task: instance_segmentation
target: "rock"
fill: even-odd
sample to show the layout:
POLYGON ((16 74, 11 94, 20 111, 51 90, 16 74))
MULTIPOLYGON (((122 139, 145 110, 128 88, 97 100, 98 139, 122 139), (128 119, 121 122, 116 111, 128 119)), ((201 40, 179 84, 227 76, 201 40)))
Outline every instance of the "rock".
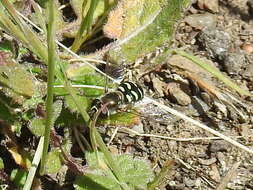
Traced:
POLYGON ((231 39, 230 35, 226 32, 222 31, 223 30, 208 28, 210 29, 207 29, 203 30, 199 38, 199 40, 203 45, 211 57, 221 59, 219 60, 223 60, 228 52, 231 44, 231 39))
POLYGON ((200 9, 206 9, 215 13, 217 13, 219 11, 219 7, 218 0, 198 0, 197 4, 200 9))
POLYGON ((247 65, 246 68, 242 73, 243 77, 249 79, 249 80, 253 80, 253 63, 251 63, 247 65))
POLYGON ((206 28, 214 28, 216 26, 216 22, 217 20, 215 15, 208 13, 204 13, 206 14, 198 14, 190 15, 185 18, 185 22, 192 27, 200 30, 206 28))
POLYGON ((152 82, 154 90, 159 94, 159 97, 164 97, 164 89, 166 85, 166 84, 167 83, 163 82, 155 76, 153 77, 152 78, 152 82))
POLYGON ((189 178, 185 177, 183 179, 184 184, 188 187, 194 187, 195 185, 196 180, 193 180, 189 178))
POLYGON ((221 172, 223 172, 227 171, 228 167, 227 169, 227 164, 226 155, 225 157, 224 153, 220 152, 218 152, 216 156, 217 156, 217 160, 218 160, 220 164, 220 168, 221 172))
POLYGON ((171 99, 180 105, 181 105, 185 106, 190 104, 191 103, 191 99, 189 95, 182 90, 179 83, 172 82, 167 85, 167 92, 171 99))
POLYGON ((144 132, 143 124, 141 123, 137 125, 134 125, 132 129, 133 130, 140 134, 143 134, 144 132))
POLYGON ((229 146, 230 147, 228 143, 224 141, 220 140, 216 141, 214 141, 210 144, 208 148, 209 152, 213 153, 218 152, 228 151, 229 146))
POLYGON ((225 57, 224 62, 224 66, 227 73, 231 75, 238 75, 241 70, 241 69, 245 64, 246 60, 244 55, 240 53, 228 53, 225 57))

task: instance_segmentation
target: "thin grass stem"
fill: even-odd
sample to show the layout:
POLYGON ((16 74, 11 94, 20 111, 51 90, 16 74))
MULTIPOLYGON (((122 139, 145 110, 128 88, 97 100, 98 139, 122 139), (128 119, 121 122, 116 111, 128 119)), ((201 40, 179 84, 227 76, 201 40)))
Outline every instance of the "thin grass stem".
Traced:
POLYGON ((55 73, 55 65, 56 59, 55 50, 56 52, 55 43, 55 14, 55 9, 54 2, 53 0, 49 0, 47 5, 48 11, 48 19, 49 17, 48 26, 47 40, 48 46, 48 71, 47 90, 46 111, 47 115, 46 116, 46 120, 44 136, 45 140, 44 139, 43 151, 40 170, 40 174, 44 176, 45 170, 45 165, 49 146, 51 127, 52 129, 54 121, 53 116, 53 98, 54 86, 53 88, 55 73))

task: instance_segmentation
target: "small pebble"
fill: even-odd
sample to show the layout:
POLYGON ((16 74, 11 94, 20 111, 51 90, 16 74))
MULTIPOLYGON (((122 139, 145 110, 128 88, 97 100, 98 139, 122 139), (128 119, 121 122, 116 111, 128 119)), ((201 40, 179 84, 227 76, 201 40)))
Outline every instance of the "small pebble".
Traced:
POLYGON ((241 45, 241 49, 247 52, 248 53, 253 53, 253 45, 249 43, 244 43, 241 45))
POLYGON ((198 0, 198 3, 197 4, 200 9, 206 9, 210 11, 215 13, 219 11, 219 7, 218 0, 198 0))
POLYGON ((214 141, 210 144, 209 148, 209 152, 213 153, 217 152, 221 152, 228 151, 229 146, 228 143, 224 142, 226 141, 219 140, 218 141, 214 141))

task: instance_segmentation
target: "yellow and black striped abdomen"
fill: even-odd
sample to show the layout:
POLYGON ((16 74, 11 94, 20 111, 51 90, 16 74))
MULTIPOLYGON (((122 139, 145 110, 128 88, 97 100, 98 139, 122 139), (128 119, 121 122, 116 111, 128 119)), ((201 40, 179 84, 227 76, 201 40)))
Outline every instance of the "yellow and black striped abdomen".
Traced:
POLYGON ((123 99, 123 103, 125 104, 134 103, 142 99, 143 99, 144 95, 143 89, 137 84, 127 81, 125 82, 123 82, 118 86, 117 91, 120 91, 122 94, 124 98, 123 99))

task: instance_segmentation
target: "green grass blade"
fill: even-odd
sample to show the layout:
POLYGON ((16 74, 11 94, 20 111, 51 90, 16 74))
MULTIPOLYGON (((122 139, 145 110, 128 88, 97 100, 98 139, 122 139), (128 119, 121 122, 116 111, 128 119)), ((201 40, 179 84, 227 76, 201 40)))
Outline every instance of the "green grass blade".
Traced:
POLYGON ((39 25, 44 32, 45 34, 46 32, 46 20, 41 11, 41 9, 38 4, 33 1, 32 2, 32 6, 34 10, 35 14, 38 18, 37 20, 39 23, 39 25))
MULTIPOLYGON (((91 28, 92 24, 93 18, 97 4, 98 4, 98 0, 93 0, 90 2, 90 6, 88 11, 86 15, 82 20, 81 24, 74 41, 71 48, 72 51, 77 52, 80 47, 85 40, 87 39, 87 35, 89 32, 91 28)), ((89 3, 85 4, 88 5, 89 3)), ((86 3, 85 0, 84 3, 86 3)))
MULTIPOLYGON (((46 63, 47 63, 47 57, 48 59, 47 51, 46 47, 43 44, 36 33, 29 27, 17 13, 17 12, 12 4, 7 0, 2 0, 1 2, 4 6, 10 15, 11 19, 10 17, 9 20, 14 20, 14 23, 18 25, 19 31, 18 33, 21 35, 20 33, 23 33, 23 37, 24 35, 25 39, 26 40, 17 38, 23 42, 27 42, 24 44, 33 52, 38 56, 46 63)), ((11 30, 7 30, 11 33, 12 35, 12 31, 11 30)))
POLYGON ((0 2, 0 27, 4 29, 6 32, 10 33, 22 42, 22 43, 26 44, 29 42, 26 39, 25 35, 20 30, 18 26, 13 23, 8 14, 7 15, 2 4, 0 2))

